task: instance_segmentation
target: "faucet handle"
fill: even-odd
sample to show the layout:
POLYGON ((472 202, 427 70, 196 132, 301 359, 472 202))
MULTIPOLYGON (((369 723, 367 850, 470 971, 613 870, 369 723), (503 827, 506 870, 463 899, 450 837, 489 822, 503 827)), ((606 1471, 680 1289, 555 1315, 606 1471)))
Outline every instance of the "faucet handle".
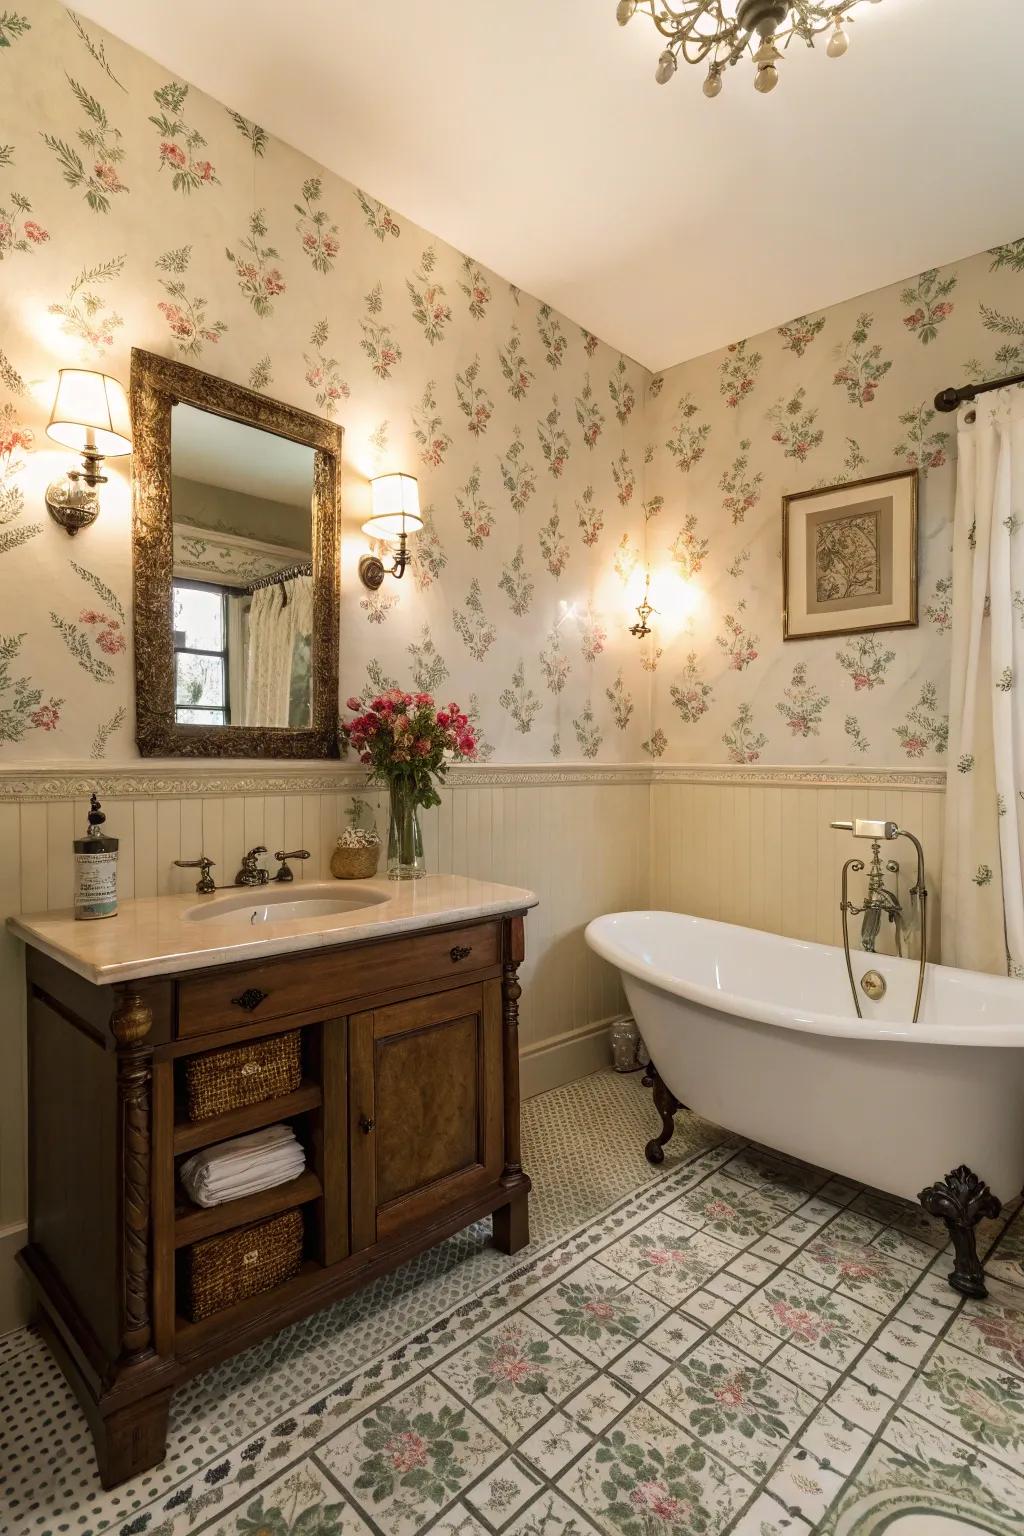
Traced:
POLYGON ((286 883, 294 880, 294 873, 286 861, 296 859, 304 861, 310 859, 310 851, 303 849, 293 851, 277 851, 274 856, 280 862, 280 866, 274 878, 278 882, 286 883))
POLYGON ((190 860, 176 859, 173 862, 176 867, 185 868, 198 868, 202 872, 195 888, 198 894, 208 894, 214 892, 216 888, 214 881, 209 871, 215 866, 215 862, 201 854, 197 859, 190 860))

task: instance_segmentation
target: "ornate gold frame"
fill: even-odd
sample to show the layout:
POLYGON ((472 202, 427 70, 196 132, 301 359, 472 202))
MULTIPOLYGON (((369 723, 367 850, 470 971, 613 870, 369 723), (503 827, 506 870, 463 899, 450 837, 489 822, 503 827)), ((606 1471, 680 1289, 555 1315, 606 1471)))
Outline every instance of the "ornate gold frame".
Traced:
POLYGON ((913 627, 919 624, 918 598, 919 485, 920 481, 919 470, 898 470, 853 481, 816 487, 804 492, 786 494, 782 499, 783 638, 786 643, 913 627), (791 634, 789 630, 790 613, 789 560, 790 508, 792 504, 838 491, 853 491, 898 480, 910 481, 910 548, 909 555, 910 613, 907 619, 886 623, 824 629, 805 634, 791 634))
POLYGON ((130 401, 133 426, 132 501, 136 710, 136 740, 142 757, 334 758, 338 756, 339 594, 339 478, 343 431, 338 425, 176 361, 134 348, 131 355, 130 401), (306 730, 255 726, 200 726, 177 724, 174 717, 173 648, 171 593, 173 561, 171 509, 171 408, 179 401, 310 446, 316 450, 312 507, 313 625, 312 652, 312 727, 306 730))

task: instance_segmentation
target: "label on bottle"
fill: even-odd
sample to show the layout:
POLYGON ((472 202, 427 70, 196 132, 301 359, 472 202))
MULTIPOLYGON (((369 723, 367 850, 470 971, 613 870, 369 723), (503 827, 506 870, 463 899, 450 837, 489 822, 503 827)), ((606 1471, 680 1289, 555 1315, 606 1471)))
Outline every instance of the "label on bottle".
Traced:
POLYGON ((87 920, 109 917, 117 913, 117 851, 99 851, 75 854, 74 913, 76 919, 87 920))

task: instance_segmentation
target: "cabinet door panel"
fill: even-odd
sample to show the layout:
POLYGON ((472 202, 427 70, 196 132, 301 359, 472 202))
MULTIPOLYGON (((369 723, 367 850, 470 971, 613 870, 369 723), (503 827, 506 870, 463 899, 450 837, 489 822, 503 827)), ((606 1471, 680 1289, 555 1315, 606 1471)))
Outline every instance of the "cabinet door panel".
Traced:
POLYGON ((482 1188, 500 1176, 502 1161, 501 1044, 500 983, 490 982, 357 1015, 351 1019, 352 1224, 354 1249, 386 1239, 482 1188))

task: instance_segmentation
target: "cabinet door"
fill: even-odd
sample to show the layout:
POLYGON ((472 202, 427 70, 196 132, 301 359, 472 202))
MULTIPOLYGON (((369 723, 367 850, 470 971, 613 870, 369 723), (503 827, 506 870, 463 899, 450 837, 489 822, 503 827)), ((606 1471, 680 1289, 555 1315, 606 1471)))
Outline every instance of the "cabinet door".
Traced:
POLYGON ((501 1017, 500 982, 490 981, 362 1013, 350 1018, 350 1096, 352 1249, 357 1250, 384 1241, 496 1182, 502 1170, 501 1017))

